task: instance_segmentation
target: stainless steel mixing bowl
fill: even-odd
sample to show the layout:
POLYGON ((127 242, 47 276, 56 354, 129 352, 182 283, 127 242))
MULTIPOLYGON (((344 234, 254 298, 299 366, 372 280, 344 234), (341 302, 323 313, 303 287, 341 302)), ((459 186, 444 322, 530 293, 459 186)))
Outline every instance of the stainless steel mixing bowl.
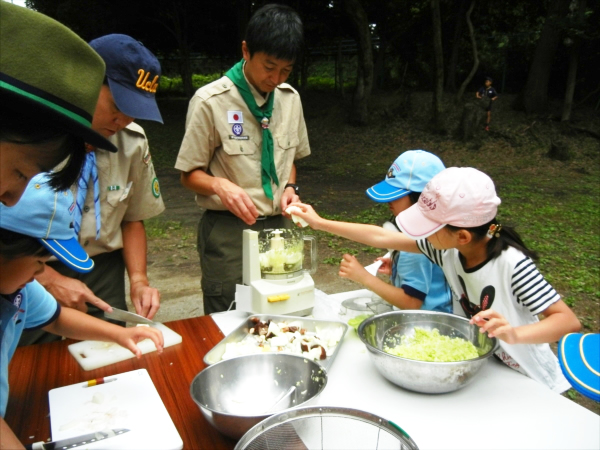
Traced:
POLYGON ((238 439, 254 425, 275 413, 294 407, 307 405, 319 395, 327 384, 327 371, 316 362, 297 355, 270 353, 242 356, 218 362, 206 368, 197 375, 191 383, 190 392, 193 400, 197 404, 205 418, 220 432, 234 439, 238 439))
POLYGON ((469 324, 469 319, 451 314, 430 311, 410 310, 405 311, 395 311, 374 316, 361 323, 358 329, 358 335, 369 351, 370 356, 378 371, 391 382, 403 388, 424 393, 444 393, 458 390, 471 382, 476 374, 498 347, 497 339, 480 332, 478 326, 469 324), (475 359, 455 362, 433 362, 413 360, 391 355, 383 350, 384 346, 393 347, 400 343, 401 336, 412 334, 415 326, 427 330, 438 329, 441 335, 462 338, 473 343, 481 356, 475 359))

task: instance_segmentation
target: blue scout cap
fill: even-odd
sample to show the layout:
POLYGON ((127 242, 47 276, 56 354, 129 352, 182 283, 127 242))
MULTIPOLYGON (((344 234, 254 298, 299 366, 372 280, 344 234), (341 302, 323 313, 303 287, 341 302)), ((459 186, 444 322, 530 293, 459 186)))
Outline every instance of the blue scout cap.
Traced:
POLYGON ((583 395, 596 401, 600 401, 600 333, 591 334, 571 333, 562 337, 559 342, 558 349, 558 358, 563 373, 573 388, 583 395))
POLYGON ((446 168, 439 158, 433 154, 422 150, 410 150, 403 153, 397 158, 389 169, 384 180, 368 189, 366 192, 369 197, 376 202, 381 203, 387 203, 396 200, 405 196, 412 192, 422 192, 428 182, 437 174, 446 168))
POLYGON ((140 42, 127 35, 119 34, 111 34, 92 40, 89 44, 102 58, 106 65, 106 75, 110 89, 116 104, 121 112, 135 119, 151 120, 163 123, 155 98, 155 94, 158 87, 161 70, 160 64, 155 55, 151 52, 140 42))
POLYGON ((0 205, 0 227, 18 233, 36 238, 53 254, 61 261, 69 267, 78 272, 85 273, 91 271, 94 266, 94 262, 80 245, 75 234, 73 226, 73 214, 76 207, 70 190, 59 192, 52 189, 48 184, 49 178, 48 173, 40 173, 31 179, 23 195, 17 204, 11 207, 0 205))

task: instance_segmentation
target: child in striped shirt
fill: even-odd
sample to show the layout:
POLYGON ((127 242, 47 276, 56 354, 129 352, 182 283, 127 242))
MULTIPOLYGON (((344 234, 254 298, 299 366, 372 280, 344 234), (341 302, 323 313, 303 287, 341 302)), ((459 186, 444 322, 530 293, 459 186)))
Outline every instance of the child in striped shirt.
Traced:
POLYGON ((496 194, 493 181, 485 174, 475 169, 454 167, 443 170, 427 184, 417 203, 397 216, 396 221, 403 233, 395 233, 376 226, 329 221, 319 217, 309 205, 297 204, 302 211, 295 213, 313 228, 329 232, 372 246, 412 252, 421 252, 441 267, 447 280, 454 292, 453 310, 455 314, 465 315, 484 332, 499 339, 500 343, 496 356, 510 367, 540 382, 556 392, 563 392, 570 388, 548 343, 555 342, 566 333, 578 331, 581 326, 579 320, 537 269, 532 260, 537 255, 527 248, 517 233, 512 228, 500 226, 495 217, 500 200, 496 194), (544 315, 544 320, 537 319, 539 314, 544 315))

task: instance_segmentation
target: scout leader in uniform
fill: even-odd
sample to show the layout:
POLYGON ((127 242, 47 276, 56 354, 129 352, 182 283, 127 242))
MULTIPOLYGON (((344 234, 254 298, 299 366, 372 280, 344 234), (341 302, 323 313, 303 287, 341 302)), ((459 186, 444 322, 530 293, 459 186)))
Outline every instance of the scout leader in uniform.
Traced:
MULTIPOLYGON (((161 71, 157 58, 139 42, 127 35, 111 34, 91 41, 90 45, 102 58, 106 64, 106 77, 92 121, 92 127, 118 147, 118 153, 99 152, 91 147, 75 191, 76 205, 74 225, 80 243, 95 262, 95 270, 87 274, 80 274, 52 261, 45 272, 37 280, 65 306, 85 311, 89 302, 99 306, 90 308, 90 314, 103 319, 102 311, 111 306, 126 310, 124 273, 126 268, 129 278, 131 299, 137 313, 151 319, 160 307, 160 292, 149 285, 146 267, 146 235, 143 220, 156 216, 164 210, 157 177, 151 161, 148 142, 143 129, 133 122, 134 118, 163 122, 154 96, 161 71)), ((35 331, 23 335, 20 345, 54 340, 56 336, 35 331)))
POLYGON ((311 154, 299 94, 286 81, 303 46, 303 29, 301 20, 295 11, 284 5, 270 4, 258 9, 250 20, 242 47, 243 60, 232 67, 224 77, 199 89, 190 102, 186 122, 186 130, 175 167, 181 171, 181 181, 184 186, 196 193, 196 203, 206 210, 200 221, 198 229, 198 246, 202 275, 204 314, 227 310, 235 296, 235 285, 242 283, 242 230, 250 228, 254 230, 284 227, 290 222, 282 214, 290 203, 299 199, 294 161, 311 154))

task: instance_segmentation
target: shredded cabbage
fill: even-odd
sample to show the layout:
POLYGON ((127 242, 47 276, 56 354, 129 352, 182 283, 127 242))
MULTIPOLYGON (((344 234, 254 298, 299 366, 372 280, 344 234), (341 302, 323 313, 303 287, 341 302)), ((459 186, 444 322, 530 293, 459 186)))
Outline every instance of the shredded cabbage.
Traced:
POLYGON ((393 355, 409 359, 436 362, 447 362, 460 361, 477 358, 479 355, 475 346, 470 342, 458 337, 452 338, 448 336, 440 335, 439 330, 435 329, 430 331, 422 328, 414 327, 415 335, 411 336, 405 335, 401 337, 401 343, 393 347, 384 346, 384 351, 393 355))
POLYGON ((348 320, 348 324, 352 327, 357 331, 360 324, 365 320, 373 315, 374 314, 364 314, 357 316, 348 320))

